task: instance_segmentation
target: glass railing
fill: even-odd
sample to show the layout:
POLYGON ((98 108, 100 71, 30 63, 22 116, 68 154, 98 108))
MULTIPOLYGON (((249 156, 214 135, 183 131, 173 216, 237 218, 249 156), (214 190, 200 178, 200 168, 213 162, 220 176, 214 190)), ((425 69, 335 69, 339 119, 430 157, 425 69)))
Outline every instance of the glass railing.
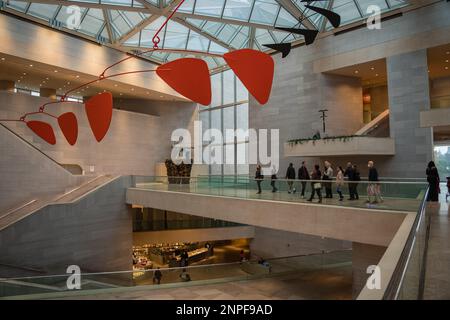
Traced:
POLYGON ((335 180, 295 180, 278 179, 273 182, 277 191, 273 193, 272 180, 267 177, 259 181, 262 193, 258 193, 258 181, 248 176, 209 176, 187 177, 155 177, 133 176, 133 187, 141 189, 181 192, 239 198, 309 203, 313 189, 315 194, 312 203, 316 203, 320 200, 316 190, 320 190, 322 199, 321 204, 349 207, 367 208, 416 212, 424 197, 427 186, 426 181, 400 180, 394 179, 375 183, 367 181, 347 181, 338 185, 335 180), (333 198, 326 198, 328 188, 333 198), (338 193, 338 186, 342 196, 342 201, 338 193))
POLYGON ((382 299, 393 300, 419 300, 423 299, 428 241, 429 237, 430 217, 427 213, 427 203, 425 198, 420 206, 407 240, 395 269, 382 299))
MULTIPOLYGON (((340 269, 344 268, 351 270, 352 255, 350 250, 344 250, 307 255, 268 259, 261 261, 251 261, 204 265, 194 265, 183 268, 167 268, 99 273, 81 273, 80 289, 74 291, 86 291, 86 294, 92 294, 121 291, 140 286, 151 289, 183 286, 187 284, 194 285, 256 279, 262 277, 279 276, 284 274, 310 272, 332 269, 340 269), (155 273, 160 272, 159 283, 155 273)), ((37 299, 41 298, 62 297, 73 291, 68 289, 67 283, 73 284, 71 275, 52 275, 46 276, 0 279, 0 298, 27 298, 37 299)))

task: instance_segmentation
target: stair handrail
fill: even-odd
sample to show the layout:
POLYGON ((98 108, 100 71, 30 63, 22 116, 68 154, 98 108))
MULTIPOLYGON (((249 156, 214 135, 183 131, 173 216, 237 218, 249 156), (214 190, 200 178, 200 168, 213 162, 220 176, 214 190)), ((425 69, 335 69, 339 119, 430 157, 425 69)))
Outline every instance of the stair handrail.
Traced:
POLYGON ((66 171, 71 174, 70 171, 69 171, 57 161, 41 150, 25 139, 8 127, 2 123, 0 123, 0 126, 4 127, 5 129, 20 139, 20 140, 24 142, 29 146, 36 150, 43 155, 49 159, 60 167, 66 171))

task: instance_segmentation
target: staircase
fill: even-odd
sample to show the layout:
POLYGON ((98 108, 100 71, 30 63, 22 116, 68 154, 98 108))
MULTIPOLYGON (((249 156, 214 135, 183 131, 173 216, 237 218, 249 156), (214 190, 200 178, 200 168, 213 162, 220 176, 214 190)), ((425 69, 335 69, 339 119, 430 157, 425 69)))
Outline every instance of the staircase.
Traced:
POLYGON ((68 204, 73 203, 84 197, 85 195, 101 186, 108 184, 114 177, 107 175, 102 175, 96 177, 85 183, 69 191, 62 194, 43 196, 34 199, 6 212, 0 214, 0 231, 6 228, 16 222, 19 221, 49 205, 58 204, 68 204))
POLYGON ((355 135, 362 135, 374 137, 389 137, 390 132, 389 131, 389 109, 387 109, 384 111, 371 121, 368 123, 355 133, 355 135))

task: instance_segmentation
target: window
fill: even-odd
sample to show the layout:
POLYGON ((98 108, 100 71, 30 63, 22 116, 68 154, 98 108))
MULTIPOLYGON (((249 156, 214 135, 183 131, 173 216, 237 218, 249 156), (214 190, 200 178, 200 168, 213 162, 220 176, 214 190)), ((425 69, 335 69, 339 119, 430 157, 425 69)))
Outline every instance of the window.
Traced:
MULTIPOLYGON (((200 107, 199 120, 202 121, 202 128, 204 133, 209 129, 217 129, 221 131, 224 139, 221 147, 224 164, 211 164, 208 171, 212 175, 249 175, 248 156, 247 157, 248 148, 248 139, 241 135, 235 136, 235 129, 247 130, 249 126, 248 113, 248 92, 241 82, 236 77, 232 70, 227 70, 211 76, 212 94, 212 101, 210 106, 206 107, 200 107), (230 130, 233 130, 232 135, 230 130)), ((204 147, 210 144, 214 146, 218 146, 216 141, 210 141, 208 137, 204 136, 204 147)))

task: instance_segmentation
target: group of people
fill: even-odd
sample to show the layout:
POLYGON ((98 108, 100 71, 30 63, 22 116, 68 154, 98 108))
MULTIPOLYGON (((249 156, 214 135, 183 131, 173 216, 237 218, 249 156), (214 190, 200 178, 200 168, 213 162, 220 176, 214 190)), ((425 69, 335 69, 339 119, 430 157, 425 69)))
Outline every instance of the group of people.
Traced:
MULTIPOLYGON (((333 198, 332 182, 334 179, 336 186, 336 191, 339 196, 339 201, 344 201, 343 188, 346 181, 348 184, 348 190, 349 196, 348 200, 359 200, 358 188, 358 184, 361 180, 359 171, 356 165, 348 162, 345 170, 339 165, 335 176, 334 175, 334 169, 329 161, 324 161, 323 174, 318 164, 315 165, 313 170, 309 172, 304 161, 303 161, 297 175, 293 163, 290 163, 287 169, 285 177, 288 187, 288 194, 296 193, 294 182, 297 177, 301 184, 301 198, 305 198, 305 194, 307 183, 311 182, 312 191, 308 201, 312 202, 317 194, 319 204, 322 202, 322 188, 325 188, 325 198, 333 198)), ((368 172, 369 183, 367 188, 368 202, 372 204, 382 202, 381 192, 378 173, 373 161, 369 161, 368 164, 369 174, 368 172)), ((258 189, 257 194, 261 194, 261 183, 264 178, 260 164, 256 170, 255 178, 258 189)), ((277 176, 275 167, 272 167, 271 180, 272 192, 277 192, 276 184, 277 176)))

